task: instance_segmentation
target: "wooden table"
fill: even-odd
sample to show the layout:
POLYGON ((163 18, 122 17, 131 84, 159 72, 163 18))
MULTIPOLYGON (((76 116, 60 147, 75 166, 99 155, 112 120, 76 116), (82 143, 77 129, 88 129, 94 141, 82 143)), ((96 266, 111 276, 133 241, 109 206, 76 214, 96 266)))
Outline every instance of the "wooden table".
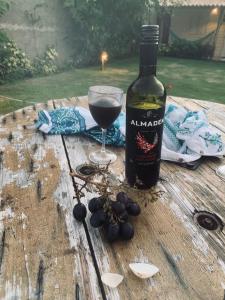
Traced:
MULTIPOLYGON (((83 137, 47 136, 35 131, 33 124, 39 110, 65 106, 83 105, 86 101, 86 97, 49 101, 47 105, 40 104, 0 117, 0 196, 1 201, 0 222, 0 299, 106 299, 138 300, 151 299, 199 299, 220 300, 224 299, 225 281, 225 236, 223 231, 207 231, 194 222, 193 215, 195 211, 206 211, 217 214, 224 222, 225 218, 225 184, 215 173, 215 169, 225 161, 216 159, 206 161, 197 170, 192 171, 168 162, 162 162, 161 175, 164 180, 159 183, 159 188, 165 191, 161 199, 145 207, 141 202, 142 214, 133 222, 135 227, 135 237, 129 242, 117 242, 111 245, 107 243, 99 230, 90 226, 88 216, 84 225, 74 220, 72 210, 75 203, 73 182, 69 174, 71 168, 75 169, 77 165, 88 161, 88 153, 99 146, 93 141, 83 137), (159 267, 160 272, 150 279, 142 280, 136 277, 129 269, 129 262, 150 262, 159 267), (124 281, 115 289, 110 289, 101 283, 100 277, 103 272, 114 272, 124 275, 124 281)), ((215 103, 170 97, 169 101, 178 103, 191 110, 207 109, 210 122, 221 131, 223 138, 225 138, 225 106, 215 103)), ((124 149, 115 149, 119 158, 112 168, 113 172, 119 175, 124 168, 124 149)), ((89 192, 83 201, 87 204, 92 196, 89 192)))

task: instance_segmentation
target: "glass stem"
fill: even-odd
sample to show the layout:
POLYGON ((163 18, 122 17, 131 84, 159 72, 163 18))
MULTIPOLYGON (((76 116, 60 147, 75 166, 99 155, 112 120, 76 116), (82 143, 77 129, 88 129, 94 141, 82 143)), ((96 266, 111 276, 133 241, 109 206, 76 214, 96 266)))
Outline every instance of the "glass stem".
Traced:
POLYGON ((106 152, 105 147, 106 135, 107 129, 102 129, 102 145, 101 152, 104 153, 106 152))

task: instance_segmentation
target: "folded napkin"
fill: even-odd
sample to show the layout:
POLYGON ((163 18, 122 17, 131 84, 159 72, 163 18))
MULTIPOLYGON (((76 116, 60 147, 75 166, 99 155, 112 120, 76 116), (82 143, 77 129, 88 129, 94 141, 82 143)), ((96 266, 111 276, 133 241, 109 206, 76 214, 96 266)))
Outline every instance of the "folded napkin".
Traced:
POLYGON ((225 146, 222 141, 220 132, 209 124, 205 111, 195 111, 197 112, 188 111, 182 107, 171 104, 167 104, 165 112, 163 136, 162 151, 162 159, 167 160, 185 162, 190 162, 198 159, 202 156, 222 156, 225 152, 225 146))
MULTIPOLYGON (((182 107, 177 106, 172 104, 168 104, 165 111, 164 126, 162 148, 162 159, 165 160, 180 162, 189 162, 197 160, 202 156, 222 156, 225 152, 225 147, 221 137, 220 132, 211 126, 208 121, 204 111, 192 112, 188 111, 182 107)), ((51 111, 44 110, 39 112, 39 118, 35 126, 44 133, 53 134, 62 134, 66 135, 79 133, 90 137, 100 142, 102 141, 101 136, 101 130, 90 114, 89 110, 82 107, 78 107, 74 108, 61 108, 51 111)), ((107 131, 106 142, 107 145, 121 146, 125 146, 125 114, 121 113, 117 119, 107 131)))
MULTIPOLYGON (((102 142, 102 132, 88 110, 82 107, 78 107, 74 108, 61 108, 50 111, 43 110, 38 113, 38 120, 36 123, 36 128, 45 133, 50 134, 60 134, 67 135, 76 134, 80 133, 95 139, 100 143, 102 142)), ((125 146, 125 136, 124 138, 125 130, 125 113, 120 113, 119 117, 107 131, 106 142, 107 145, 121 146, 125 146)))

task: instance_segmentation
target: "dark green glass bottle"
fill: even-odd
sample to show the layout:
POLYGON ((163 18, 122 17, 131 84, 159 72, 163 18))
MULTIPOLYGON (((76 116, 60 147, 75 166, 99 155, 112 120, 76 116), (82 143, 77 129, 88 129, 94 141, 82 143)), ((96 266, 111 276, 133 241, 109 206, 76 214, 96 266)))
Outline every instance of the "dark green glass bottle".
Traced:
POLYGON ((130 185, 142 189, 147 189, 153 186, 157 183, 159 176, 163 127, 163 122, 166 98, 166 91, 162 83, 156 77, 157 53, 159 41, 159 25, 143 25, 141 29, 140 54, 140 72, 138 77, 130 86, 127 91, 126 108, 126 158, 125 167, 126 179, 130 185))

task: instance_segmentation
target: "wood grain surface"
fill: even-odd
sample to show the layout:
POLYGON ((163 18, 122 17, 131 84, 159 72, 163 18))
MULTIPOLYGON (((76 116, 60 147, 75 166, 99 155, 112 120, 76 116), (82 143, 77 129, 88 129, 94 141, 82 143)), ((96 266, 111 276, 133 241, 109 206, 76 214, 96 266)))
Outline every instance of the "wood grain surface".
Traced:
MULTIPOLYGON (((135 227, 135 237, 129 242, 117 242, 112 245, 108 244, 100 230, 92 228, 89 223, 89 214, 83 224, 73 220, 72 211, 75 202, 73 181, 69 174, 71 168, 75 169, 78 165, 88 161, 89 152, 101 146, 92 140, 79 136, 46 136, 35 130, 34 121, 37 117, 37 112, 42 109, 51 109, 78 105, 87 106, 87 97, 74 98, 50 101, 47 105, 41 104, 20 110, 0 118, 0 271, 0 299, 108 299, 112 300, 177 299, 197 299, 220 300, 224 299, 225 281, 225 231, 207 231, 194 222, 193 216, 195 211, 206 211, 217 214, 225 223, 225 183, 216 175, 215 170, 220 164, 225 163, 224 159, 206 159, 195 172, 171 163, 163 162, 161 166, 161 180, 157 186, 166 193, 157 201, 149 204, 145 208, 145 201, 140 202, 137 194, 130 192, 135 201, 139 201, 142 208, 142 214, 131 221, 135 227), (130 262, 150 262, 159 267, 160 272, 150 279, 142 281, 130 272, 129 267, 130 262), (110 289, 101 283, 100 275, 105 272, 114 272, 123 275, 124 279, 118 288, 110 289)), ((189 110, 205 110, 212 125, 219 129, 225 141, 225 106, 210 102, 173 97, 169 97, 168 101, 184 106, 189 110)), ((124 168, 124 150, 120 148, 111 148, 118 154, 118 160, 110 167, 116 175, 123 176, 124 168)), ((84 201, 85 205, 94 195, 87 192, 84 201)))

